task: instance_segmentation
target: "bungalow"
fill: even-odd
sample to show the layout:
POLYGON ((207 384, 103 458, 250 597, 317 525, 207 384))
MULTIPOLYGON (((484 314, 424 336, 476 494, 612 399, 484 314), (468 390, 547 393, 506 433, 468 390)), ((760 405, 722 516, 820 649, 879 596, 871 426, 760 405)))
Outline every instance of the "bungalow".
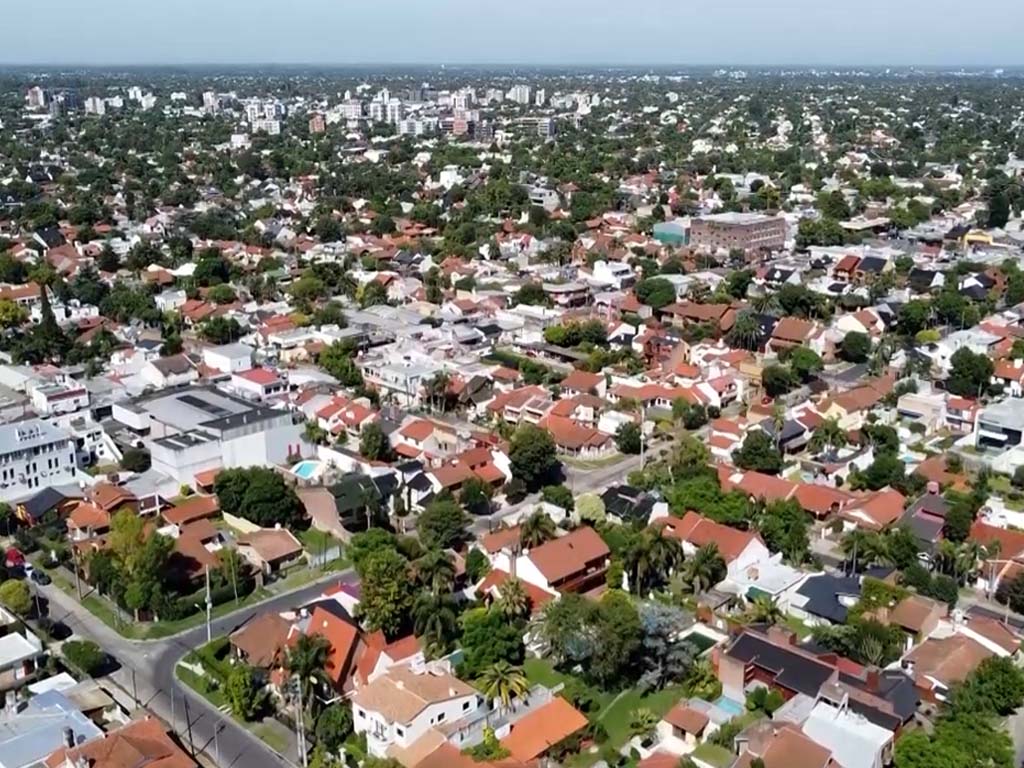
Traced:
POLYGON ((656 728, 659 739, 658 749, 678 757, 690 753, 706 738, 718 730, 718 726, 712 722, 706 713, 692 707, 686 702, 679 702, 662 717, 656 728))
POLYGON ((556 416, 549 416, 541 422, 541 426, 547 429, 552 436, 558 451, 563 454, 581 458, 597 459, 607 456, 614 451, 615 445, 613 435, 600 431, 595 428, 581 425, 568 418, 556 416))
POLYGON ((533 549, 525 550, 518 557, 509 552, 501 552, 493 558, 494 568, 513 574, 523 581, 536 586, 552 594, 567 592, 582 593, 603 585, 610 558, 610 550, 598 534, 591 527, 583 526, 565 535, 550 540, 533 549))
POLYGON ((870 531, 882 531, 896 523, 903 516, 906 499, 898 490, 884 489, 852 499, 840 512, 840 516, 844 521, 844 528, 848 530, 858 527, 870 531))
POLYGON ((238 553, 260 572, 269 576, 298 561, 304 554, 302 544, 290 531, 278 528, 257 530, 239 537, 237 541, 238 553))
POLYGON ((736 529, 710 520, 693 511, 688 511, 683 518, 669 517, 659 519, 656 523, 661 526, 662 535, 674 538, 681 542, 686 555, 691 556, 700 548, 706 545, 715 544, 727 565, 727 578, 739 579, 748 568, 762 562, 767 562, 771 557, 771 553, 757 534, 736 529))
POLYGON ((521 764, 531 764, 542 759, 550 749, 587 727, 588 719, 561 696, 555 696, 547 703, 535 709, 512 723, 508 734, 501 740, 501 744, 508 752, 511 760, 521 764))
POLYGON ((767 352, 779 353, 783 350, 801 346, 807 346, 811 339, 818 331, 816 324, 810 321, 794 317, 784 317, 776 325, 766 346, 767 352))
POLYGON ((605 377, 601 374, 578 370, 575 370, 560 382, 562 397, 570 397, 578 395, 595 395, 602 399, 605 395, 607 386, 605 377))

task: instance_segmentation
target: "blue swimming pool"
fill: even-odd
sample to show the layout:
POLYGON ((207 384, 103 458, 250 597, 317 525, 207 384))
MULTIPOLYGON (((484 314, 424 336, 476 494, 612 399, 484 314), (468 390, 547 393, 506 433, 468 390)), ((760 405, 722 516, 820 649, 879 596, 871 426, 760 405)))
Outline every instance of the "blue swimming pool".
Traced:
POLYGON ((745 706, 723 695, 713 702, 715 706, 728 714, 732 717, 738 717, 746 712, 745 706))
POLYGON ((304 460, 295 465, 291 470, 293 474, 302 479, 308 480, 314 476, 320 469, 321 463, 317 461, 308 460, 304 460))

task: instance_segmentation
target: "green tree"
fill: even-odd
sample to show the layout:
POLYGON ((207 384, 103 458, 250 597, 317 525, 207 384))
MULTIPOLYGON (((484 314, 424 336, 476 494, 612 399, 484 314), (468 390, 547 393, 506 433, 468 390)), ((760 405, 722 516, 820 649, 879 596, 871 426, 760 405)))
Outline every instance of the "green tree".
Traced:
POLYGON ((716 544, 710 543, 699 548, 684 564, 682 575, 683 581, 693 594, 702 594, 720 582, 726 576, 726 564, 716 544))
POLYGON ((658 310, 676 301, 676 293, 675 288, 671 282, 665 278, 654 277, 639 281, 636 286, 635 292, 639 302, 658 310))
POLYGON ((294 643, 288 647, 285 658, 285 670, 298 681, 300 704, 311 711, 315 711, 317 694, 327 688, 326 664, 330 650, 330 642, 321 634, 299 634, 294 643))
POLYGON ((478 688, 492 704, 499 704, 499 711, 508 710, 514 700, 524 699, 530 690, 530 684, 521 667, 515 666, 504 660, 499 660, 483 670, 477 681, 478 688))
POLYGON ((946 381, 946 387, 949 392, 959 396, 975 398, 980 396, 988 386, 994 371, 994 364, 988 356, 983 354, 976 354, 966 347, 962 347, 952 354, 950 361, 950 373, 946 381))
POLYGON ((500 610, 493 608, 480 607, 468 610, 461 617, 462 631, 461 644, 464 654, 463 667, 460 674, 465 679, 478 677, 484 669, 500 661, 505 661, 513 665, 521 664, 525 654, 521 630, 506 619, 500 610))
POLYGON ((26 582, 12 579, 0 584, 0 603, 11 612, 19 616, 26 616, 32 610, 32 601, 30 591, 26 582))
POLYGON ((839 345, 838 353, 842 359, 852 363, 862 363, 866 362, 870 354, 872 347, 871 338, 866 333, 858 332, 849 332, 844 336, 839 345))
POLYGON ((293 489, 279 472, 263 467, 252 467, 223 470, 217 476, 214 487, 224 513, 243 518, 262 527, 270 528, 280 525, 285 528, 301 527, 306 517, 305 508, 293 489))
POLYGON ((784 366, 776 364, 772 364, 765 367, 762 372, 762 383, 767 394, 772 397, 777 397, 786 394, 795 387, 797 382, 791 370, 784 366))
POLYGON ((338 753, 354 729, 351 705, 346 702, 338 702, 325 707, 317 718, 314 733, 317 743, 324 746, 331 753, 338 753))
POLYGON ((448 553, 438 548, 428 549, 428 550, 413 563, 413 567, 417 583, 422 587, 437 595, 446 594, 451 592, 455 582, 456 574, 455 565, 448 553))
POLYGON ((420 514, 417 525, 421 541, 429 548, 447 549, 456 545, 465 537, 468 520, 462 508, 454 499, 441 497, 431 502, 424 511, 420 514))
POLYGON ((771 437, 761 429, 755 429, 748 433, 740 448, 734 450, 732 455, 734 463, 741 469, 752 470, 772 474, 778 474, 783 466, 783 458, 771 437))
POLYGON ((536 510, 523 520, 520 526, 520 545, 525 549, 535 548, 555 537, 557 532, 555 524, 549 516, 542 510, 536 510))
POLYGON ((524 424, 517 429, 510 442, 509 458, 513 477, 521 480, 529 490, 537 490, 550 482, 555 476, 560 466, 553 438, 547 430, 530 424, 524 424))
POLYGON ((319 356, 318 363, 326 372, 339 381, 342 386, 353 388, 363 387, 364 380, 361 372, 354 362, 355 354, 355 348, 349 343, 339 341, 322 351, 319 356))
POLYGON ((823 370, 823 363, 820 357, 812 350, 806 347, 801 346, 792 350, 788 357, 789 366, 792 372, 800 381, 805 383, 811 379, 814 374, 823 370))
POLYGON ((515 622, 523 620, 529 615, 532 608, 532 602, 521 580, 510 576, 500 587, 500 597, 497 603, 497 607, 508 620, 515 622))
POLYGON ((413 607, 413 629, 416 636, 422 639, 426 649, 431 656, 436 658, 442 656, 450 650, 451 644, 457 632, 458 623, 454 601, 450 595, 424 592, 417 597, 413 607))
POLYGON ((640 425, 632 421, 622 423, 616 431, 615 436, 616 445, 621 452, 625 454, 635 455, 641 453, 642 443, 642 437, 640 425))
POLYGON ((572 492, 567 486, 561 485, 550 485, 543 488, 541 494, 544 501, 562 508, 569 512, 574 511, 574 500, 572 492))
POLYGON ((252 720, 260 709, 261 700, 253 669, 247 665, 239 663, 231 667, 225 683, 225 695, 234 715, 246 721, 252 720))
POLYGON ((0 299, 0 328, 7 330, 21 326, 28 318, 28 313, 20 306, 9 299, 0 299))
POLYGON ((386 461, 391 454, 390 442, 378 423, 371 422, 362 427, 360 438, 360 452, 363 457, 371 461, 386 461))
POLYGON ((210 319, 203 324, 200 330, 200 335, 206 340, 214 344, 222 345, 237 341, 242 335, 242 328, 236 319, 223 316, 218 316, 210 319))
POLYGON ((414 602, 414 585, 407 560, 394 550, 382 549, 367 556, 362 566, 361 595, 358 611, 370 631, 380 630, 389 637, 397 636, 406 624, 414 602))
POLYGON ((151 458, 149 453, 143 449, 139 448, 126 448, 122 455, 122 459, 120 463, 123 469, 132 472, 144 472, 150 468, 151 464, 151 458))

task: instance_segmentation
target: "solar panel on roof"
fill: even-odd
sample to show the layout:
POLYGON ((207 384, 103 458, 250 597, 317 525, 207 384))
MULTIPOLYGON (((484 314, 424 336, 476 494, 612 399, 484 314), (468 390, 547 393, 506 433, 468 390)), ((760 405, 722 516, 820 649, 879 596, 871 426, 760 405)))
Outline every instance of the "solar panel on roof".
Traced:
POLYGON ((226 409, 190 394, 180 396, 179 401, 198 409, 208 414, 213 417, 218 418, 229 415, 231 412, 226 409))

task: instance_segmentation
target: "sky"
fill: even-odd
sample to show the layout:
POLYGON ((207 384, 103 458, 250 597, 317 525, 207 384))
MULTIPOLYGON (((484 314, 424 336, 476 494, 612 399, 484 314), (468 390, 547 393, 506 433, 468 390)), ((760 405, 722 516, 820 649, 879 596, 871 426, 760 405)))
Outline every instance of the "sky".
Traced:
POLYGON ((361 0, 71 0, 19 3, 16 12, 4 14, 22 34, 6 34, 0 48, 0 62, 7 64, 138 64, 519 64, 556 65, 614 64, 687 65, 729 64, 734 65, 1023 65, 1024 0, 703 0, 361 0))

